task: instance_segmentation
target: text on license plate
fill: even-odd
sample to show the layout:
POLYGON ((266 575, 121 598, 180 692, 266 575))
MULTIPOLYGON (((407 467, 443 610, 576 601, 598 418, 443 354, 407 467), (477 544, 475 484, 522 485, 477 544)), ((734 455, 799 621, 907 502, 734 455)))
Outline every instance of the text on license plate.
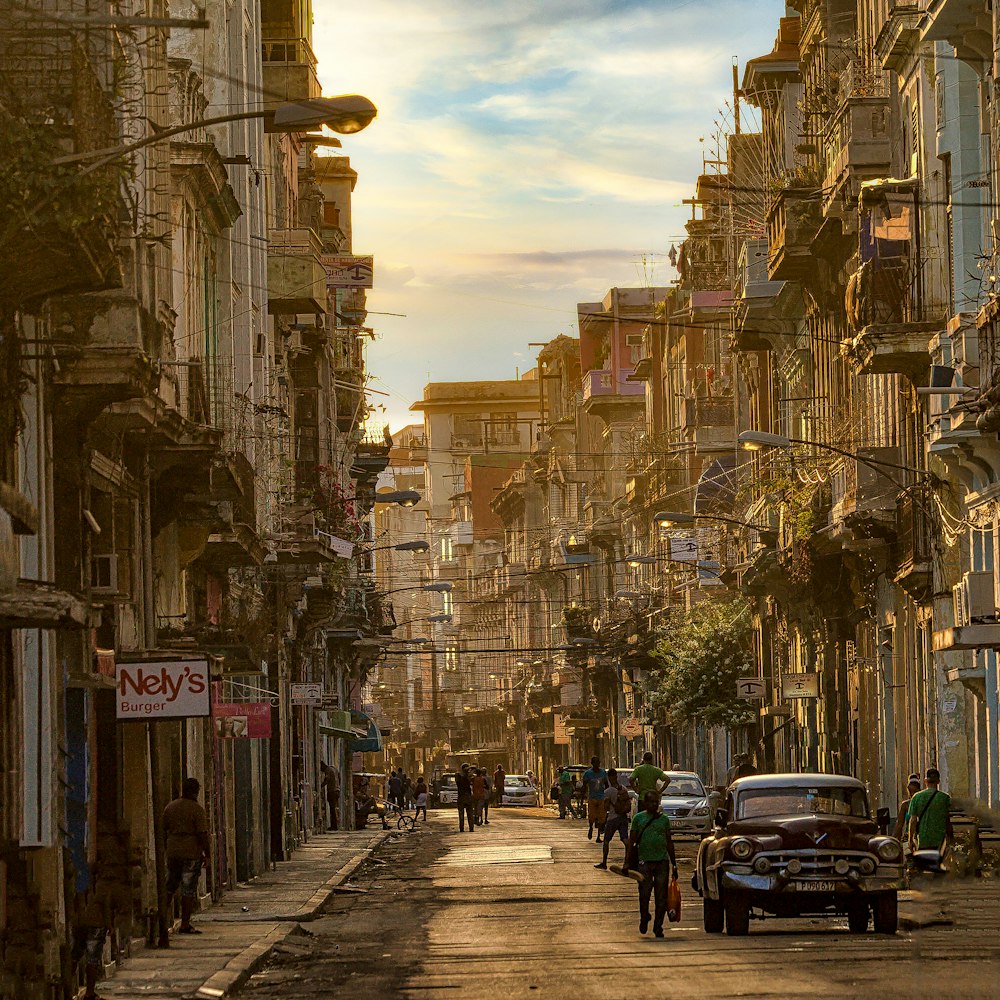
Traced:
POLYGON ((836 891, 837 883, 833 881, 805 881, 797 883, 797 891, 826 892, 832 892, 836 891))

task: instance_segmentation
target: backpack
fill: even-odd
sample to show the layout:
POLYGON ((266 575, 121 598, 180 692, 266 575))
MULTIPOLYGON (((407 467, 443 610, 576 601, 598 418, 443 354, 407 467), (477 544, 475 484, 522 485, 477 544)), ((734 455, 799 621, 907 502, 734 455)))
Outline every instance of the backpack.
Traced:
POLYGON ((626 816, 630 813, 631 807, 631 800, 627 790, 624 787, 620 786, 617 793, 614 804, 614 809, 616 816, 621 817, 626 816))

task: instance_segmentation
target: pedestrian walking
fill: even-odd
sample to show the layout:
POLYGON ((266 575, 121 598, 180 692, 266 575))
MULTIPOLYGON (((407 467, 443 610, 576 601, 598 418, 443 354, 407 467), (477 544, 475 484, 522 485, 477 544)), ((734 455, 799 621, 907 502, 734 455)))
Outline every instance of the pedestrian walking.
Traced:
POLYGON ((422 810, 425 823, 427 820, 427 805, 429 792, 424 778, 421 774, 418 778, 415 788, 415 821, 419 819, 422 810))
POLYGON ((474 769, 472 779, 472 791, 474 803, 474 813, 476 825, 482 825, 484 808, 487 794, 485 772, 483 769, 474 769))
POLYGON ((184 779, 181 797, 173 800, 165 807, 162 820, 166 843, 167 876, 166 889, 170 900, 180 889, 181 897, 181 922, 179 934, 201 934, 190 922, 197 898, 201 870, 210 850, 207 815, 203 807, 197 801, 201 785, 194 777, 184 779))
POLYGON ((667 910, 669 881, 671 877, 676 880, 678 876, 675 852, 671 836, 669 819, 660 810, 659 794, 650 790, 642 802, 644 809, 636 815, 631 824, 627 860, 623 873, 634 867, 643 878, 638 883, 640 921, 639 930, 642 935, 646 933, 650 920, 649 904, 651 895, 654 899, 653 929, 656 937, 664 937, 663 925, 667 910))
POLYGON ((574 789, 574 784, 572 775, 567 765, 563 765, 559 772, 557 780, 558 788, 559 818, 563 819, 567 818, 567 810, 571 805, 574 789))
POLYGON ((921 790, 921 781, 918 773, 911 773, 908 778, 906 798, 900 802, 893 835, 896 839, 902 841, 907 838, 907 815, 909 804, 915 794, 921 790))
POLYGON ((636 793, 640 804, 644 801, 646 793, 651 791, 660 792, 670 781, 668 774, 653 763, 653 753, 647 750, 643 755, 642 763, 633 769, 629 780, 631 787, 636 793))
POLYGON ((951 801, 949 795, 940 790, 940 771, 932 766, 925 773, 925 788, 913 795, 908 805, 907 820, 909 846, 911 853, 920 850, 937 850, 942 856, 954 836, 949 814, 951 801))
POLYGON ((403 808, 402 795, 402 778, 396 770, 392 770, 388 783, 388 795, 389 801, 396 805, 401 809, 403 808))
POLYGON ((330 831, 338 830, 340 791, 340 775, 338 769, 321 761, 320 766, 322 777, 322 788, 325 792, 330 817, 329 826, 330 831))
POLYGON ((727 772, 726 781, 727 787, 739 778, 758 774, 757 769, 752 762, 751 757, 748 753, 739 753, 733 756, 733 764, 727 772))
POLYGON ((493 784, 488 772, 485 768, 481 771, 485 784, 485 795, 482 808, 483 825, 489 825, 489 812, 490 804, 493 792, 493 784))
POLYGON ((468 819, 469 832, 475 832, 474 802, 472 784, 470 777, 468 764, 463 764, 460 771, 456 775, 457 806, 460 832, 465 832, 465 823, 468 819))
POLYGON ((605 800, 607 807, 607 816, 604 827, 603 860, 594 867, 607 870, 610 845, 617 832, 626 850, 626 864, 627 858, 631 801, 628 790, 619 782, 617 769, 612 768, 607 771, 609 784, 605 792, 605 800))
POLYGON ((588 834, 588 839, 592 839, 595 827, 597 831, 596 843, 601 843, 603 828, 606 820, 605 791, 608 781, 607 772, 600 765, 600 759, 594 755, 591 759, 591 766, 584 774, 582 779, 587 802, 588 834))
POLYGON ((498 807, 502 805, 502 801, 503 791, 505 783, 506 773, 502 765, 498 763, 493 775, 493 784, 494 804, 498 807))

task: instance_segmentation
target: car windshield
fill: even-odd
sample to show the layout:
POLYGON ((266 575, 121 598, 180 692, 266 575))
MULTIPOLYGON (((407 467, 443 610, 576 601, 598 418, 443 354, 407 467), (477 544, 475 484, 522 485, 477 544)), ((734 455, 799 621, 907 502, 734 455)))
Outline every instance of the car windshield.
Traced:
POLYGON ((452 787, 456 786, 456 779, 454 775, 444 775, 441 780, 441 785, 445 787, 452 787))
POLYGON ((504 781, 505 787, 521 788, 530 787, 530 783, 527 778, 519 776, 507 776, 504 781))
POLYGON ((799 815, 820 815, 849 816, 867 818, 869 814, 864 789, 832 786, 828 787, 803 786, 783 788, 754 788, 741 791, 738 798, 737 813, 739 819, 749 819, 761 817, 799 815))
POLYGON ((667 786, 661 790, 661 797, 705 797, 705 790, 699 779, 691 777, 673 777, 667 786))

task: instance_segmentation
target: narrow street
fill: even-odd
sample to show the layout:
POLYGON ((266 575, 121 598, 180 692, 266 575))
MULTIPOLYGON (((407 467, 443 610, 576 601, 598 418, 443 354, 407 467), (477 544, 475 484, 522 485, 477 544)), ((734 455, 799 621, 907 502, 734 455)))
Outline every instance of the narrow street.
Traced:
MULTIPOLYGON (((490 827, 459 836, 452 811, 432 813, 428 827, 390 841, 327 908, 328 913, 291 938, 273 963, 254 976, 240 995, 246 1000, 348 996, 355 1000, 388 997, 521 997, 539 994, 583 1000, 630 994, 681 997, 982 997, 994 995, 1000 968, 1000 907, 994 883, 972 880, 947 887, 947 901, 930 907, 953 922, 902 931, 892 938, 849 934, 845 920, 754 921, 749 939, 704 934, 700 903, 689 887, 695 841, 678 842, 684 917, 662 940, 638 934, 635 884, 594 868, 601 848, 587 840, 583 821, 558 822, 548 810, 496 810, 490 827)), ((611 861, 621 861, 622 847, 616 843, 611 861)))

